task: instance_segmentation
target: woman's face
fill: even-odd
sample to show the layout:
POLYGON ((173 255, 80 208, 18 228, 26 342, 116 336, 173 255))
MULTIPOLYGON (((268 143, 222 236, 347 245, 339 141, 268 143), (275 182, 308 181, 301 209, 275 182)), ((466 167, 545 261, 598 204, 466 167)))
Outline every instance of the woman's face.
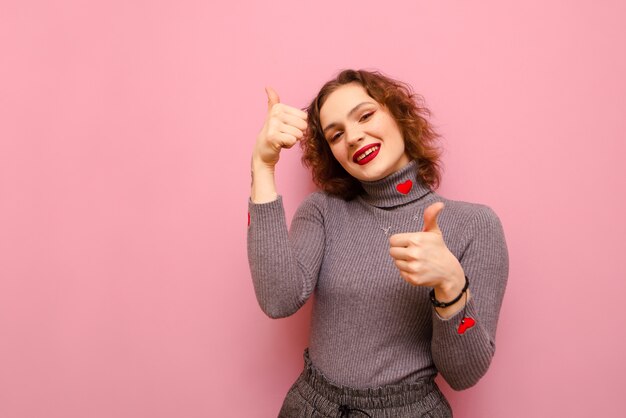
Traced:
POLYGON ((320 111, 320 121, 326 139, 335 158, 349 174, 359 180, 366 181, 372 181, 381 179, 391 174, 410 162, 410 158, 406 155, 403 136, 394 118, 388 110, 367 94, 366 90, 359 83, 349 83, 338 88, 328 96, 320 111))

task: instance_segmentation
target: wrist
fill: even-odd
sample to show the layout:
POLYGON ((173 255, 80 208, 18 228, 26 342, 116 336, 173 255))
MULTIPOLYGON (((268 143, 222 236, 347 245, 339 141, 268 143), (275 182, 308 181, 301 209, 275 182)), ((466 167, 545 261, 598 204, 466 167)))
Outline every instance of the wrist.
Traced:
POLYGON ((275 173, 275 168, 276 164, 268 162, 259 156, 253 154, 251 161, 251 171, 253 176, 258 175, 262 176, 265 175, 269 175, 273 176, 275 173))
POLYGON ((251 198, 252 202, 257 204, 266 203, 273 201, 277 198, 277 194, 274 175, 274 165, 269 165, 253 155, 251 163, 251 198))
POLYGON ((430 293, 431 303, 436 307, 442 308, 446 308, 455 304, 460 300, 465 292, 468 291, 469 281, 466 276, 463 276, 463 281, 459 287, 455 286, 448 288, 444 290, 440 287, 433 288, 433 289, 430 293))
POLYGON ((449 276, 447 280, 445 280, 437 286, 433 287, 434 293, 438 300, 446 302, 451 300, 455 298, 462 290, 466 282, 466 278, 464 273, 462 269, 453 275, 449 276))

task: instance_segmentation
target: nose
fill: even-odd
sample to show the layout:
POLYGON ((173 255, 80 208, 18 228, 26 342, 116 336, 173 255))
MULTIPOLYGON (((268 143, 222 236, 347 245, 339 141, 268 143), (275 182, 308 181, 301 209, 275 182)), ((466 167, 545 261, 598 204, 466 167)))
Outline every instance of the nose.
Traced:
POLYGON ((346 136, 346 140, 347 144, 351 146, 356 144, 363 140, 364 136, 364 134, 362 130, 357 126, 354 126, 350 128, 346 128, 345 134, 346 136))

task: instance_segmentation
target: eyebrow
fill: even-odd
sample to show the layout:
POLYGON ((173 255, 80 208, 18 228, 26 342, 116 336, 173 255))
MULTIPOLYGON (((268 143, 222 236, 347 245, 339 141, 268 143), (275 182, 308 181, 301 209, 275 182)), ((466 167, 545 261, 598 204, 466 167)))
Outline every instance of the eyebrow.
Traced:
MULTIPOLYGON (((350 117, 362 107, 369 104, 374 104, 371 102, 362 102, 357 105, 348 112, 347 116, 350 117)), ((339 124, 335 122, 334 122, 332 123, 331 123, 323 129, 324 134, 325 133, 339 124)))

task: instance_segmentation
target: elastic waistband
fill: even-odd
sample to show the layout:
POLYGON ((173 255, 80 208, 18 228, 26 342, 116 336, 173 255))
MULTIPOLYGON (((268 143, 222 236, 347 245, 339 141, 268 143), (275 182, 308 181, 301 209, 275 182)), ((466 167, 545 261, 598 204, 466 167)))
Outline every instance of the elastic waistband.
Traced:
POLYGON ((376 409, 400 407, 422 401, 426 403, 424 407, 428 408, 430 403, 436 403, 442 395, 432 377, 421 379, 413 383, 389 385, 376 388, 359 389, 335 384, 329 381, 311 362, 307 349, 304 353, 305 368, 296 383, 304 398, 315 399, 319 402, 326 403, 326 401, 339 405, 350 405, 357 408, 368 409, 376 409))

